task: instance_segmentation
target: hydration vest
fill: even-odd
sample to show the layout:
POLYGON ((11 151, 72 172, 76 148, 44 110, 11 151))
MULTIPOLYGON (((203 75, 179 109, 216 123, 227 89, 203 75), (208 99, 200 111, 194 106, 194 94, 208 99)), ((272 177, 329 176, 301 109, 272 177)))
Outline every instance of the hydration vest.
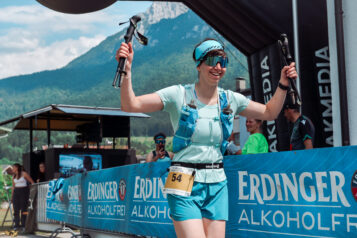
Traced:
MULTIPOLYGON (((186 97, 190 90, 192 91, 192 95, 195 99, 194 85, 185 85, 184 101, 183 105, 181 109, 181 115, 178 124, 178 128, 175 133, 173 140, 173 152, 176 153, 185 148, 189 146, 192 142, 192 137, 196 127, 196 123, 198 118, 198 112, 196 104, 193 98, 188 105, 186 102, 186 97)), ((223 91, 219 92, 219 106, 218 104, 219 116, 223 135, 223 139, 220 148, 222 155, 223 155, 229 143, 228 140, 233 130, 233 112, 227 99, 228 93, 224 89, 223 91)))

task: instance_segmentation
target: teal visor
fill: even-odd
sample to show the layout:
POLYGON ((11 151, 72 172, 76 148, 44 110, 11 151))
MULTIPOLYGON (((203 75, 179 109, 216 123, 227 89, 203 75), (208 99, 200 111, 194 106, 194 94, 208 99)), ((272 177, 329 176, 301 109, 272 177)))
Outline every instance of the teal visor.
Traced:
POLYGON ((210 56, 206 57, 205 61, 204 61, 206 65, 214 67, 218 64, 216 63, 220 63, 221 68, 226 68, 226 67, 228 64, 228 59, 227 57, 219 56, 210 56))
POLYGON ((196 66, 198 66, 207 54, 209 52, 213 50, 224 50, 224 47, 218 42, 214 40, 209 40, 202 42, 195 50, 195 56, 196 66))

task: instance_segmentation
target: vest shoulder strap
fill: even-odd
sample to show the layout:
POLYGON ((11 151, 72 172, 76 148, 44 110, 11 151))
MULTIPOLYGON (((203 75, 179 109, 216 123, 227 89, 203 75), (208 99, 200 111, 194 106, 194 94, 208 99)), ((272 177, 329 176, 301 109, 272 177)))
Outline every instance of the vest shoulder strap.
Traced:
POLYGON ((194 89, 194 84, 188 84, 184 86, 184 104, 182 105, 186 105, 190 104, 196 106, 197 106, 196 102, 195 98, 196 100, 194 89))

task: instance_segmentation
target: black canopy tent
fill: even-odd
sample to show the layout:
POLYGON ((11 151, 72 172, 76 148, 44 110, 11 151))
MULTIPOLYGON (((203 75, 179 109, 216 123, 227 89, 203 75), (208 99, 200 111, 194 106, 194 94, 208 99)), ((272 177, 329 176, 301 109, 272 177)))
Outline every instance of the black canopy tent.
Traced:
POLYGON ((30 139, 30 152, 23 155, 23 165, 33 178, 36 178, 38 164, 41 162, 46 162, 46 178, 51 179, 54 173, 58 171, 58 157, 60 153, 98 153, 102 155, 103 159, 103 168, 111 167, 125 164, 136 163, 136 158, 135 151, 130 149, 130 117, 141 118, 149 118, 148 115, 141 113, 128 113, 116 108, 95 107, 52 104, 20 115, 8 120, 0 122, 0 126, 12 123, 16 123, 12 130, 29 130, 30 139), (94 149, 84 148, 55 148, 51 146, 51 131, 70 131, 77 132, 77 141, 82 142, 96 142, 98 145, 102 138, 113 138, 113 149, 100 149, 98 146, 94 149), (33 130, 47 131, 47 142, 49 149, 33 151, 33 130), (115 149, 115 138, 127 138, 128 144, 128 149, 121 150, 115 149))
MULTIPOLYGON (((158 0, 165 2, 182 2, 191 9, 242 52, 248 56, 273 43, 278 39, 281 32, 292 34, 291 24, 292 20, 291 11, 291 2, 284 0, 271 0, 263 5, 261 0, 226 0, 222 1, 210 0, 196 0, 168 1, 158 0)), ((104 0, 100 1, 92 0, 64 0, 60 1, 54 0, 36 0, 41 4, 53 10, 65 13, 75 14, 79 14, 97 11, 109 6, 114 3, 120 4, 121 1, 111 0, 104 0)))
MULTIPOLYGON (((279 38, 280 33, 286 33, 292 46, 294 45, 293 31, 298 32, 297 45, 300 58, 299 62, 301 93, 303 103, 302 112, 313 120, 318 137, 315 141, 316 147, 333 146, 332 133, 332 113, 329 77, 330 68, 328 51, 329 47, 327 25, 327 11, 326 0, 303 1, 289 0, 226 0, 222 1, 210 0, 183 0, 181 1, 164 1, 168 2, 182 2, 192 10, 248 57, 250 78, 253 99, 265 103, 269 98, 276 88, 280 70, 282 66, 280 61, 279 50, 276 43, 279 38), (296 3, 297 24, 293 25, 293 6, 292 2, 296 3)), ((99 10, 116 2, 115 0, 98 1, 92 0, 64 0, 60 1, 52 0, 36 0, 47 7, 60 12, 77 14, 99 10)), ((265 129, 265 134, 268 138, 271 151, 288 149, 288 140, 287 134, 288 124, 281 114, 276 123, 270 123, 265 129)), ((340 78, 340 101, 345 103, 346 91, 343 83, 345 79, 340 78)), ((341 121, 348 121, 347 111, 341 103, 341 121)), ((345 135, 343 141, 349 141, 348 135, 345 135)), ((335 4, 339 4, 340 0, 335 0, 335 4)), ((121 4, 120 0, 115 4, 121 4)), ((344 123, 341 130, 344 131, 344 123)))
POLYGON ((130 117, 146 118, 150 117, 142 113, 128 113, 116 108, 94 107, 80 106, 57 104, 53 104, 23 114, 8 120, 0 122, 0 126, 8 124, 17 121, 16 125, 14 126, 13 130, 30 130, 30 152, 34 151, 32 147, 33 138, 32 134, 33 130, 47 130, 47 135, 48 145, 51 145, 51 131, 72 131, 81 133, 85 133, 85 125, 99 126, 97 133, 100 138, 105 137, 117 138, 118 137, 128 137, 128 148, 130 148, 130 117))

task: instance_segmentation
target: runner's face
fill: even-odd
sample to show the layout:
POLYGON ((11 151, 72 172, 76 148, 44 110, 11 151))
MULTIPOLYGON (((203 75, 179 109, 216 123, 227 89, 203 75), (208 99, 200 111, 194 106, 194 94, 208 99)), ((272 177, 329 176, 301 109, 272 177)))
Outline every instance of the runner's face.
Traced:
POLYGON ((199 70, 200 76, 200 81, 201 81, 210 85, 216 86, 224 75, 226 71, 226 68, 222 68, 220 63, 218 63, 214 66, 209 66, 204 63, 206 62, 202 62, 200 66, 197 67, 198 72, 199 70))

